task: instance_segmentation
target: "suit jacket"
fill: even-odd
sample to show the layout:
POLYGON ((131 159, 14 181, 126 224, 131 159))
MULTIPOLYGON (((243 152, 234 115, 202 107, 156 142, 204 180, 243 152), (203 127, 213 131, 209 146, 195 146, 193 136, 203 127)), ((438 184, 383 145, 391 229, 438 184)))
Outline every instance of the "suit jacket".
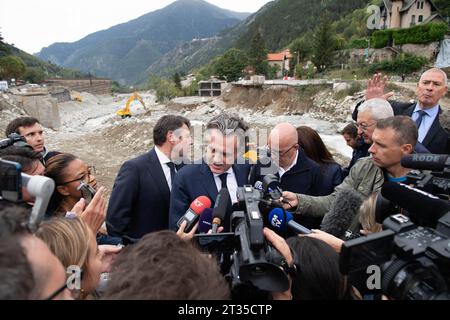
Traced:
MULTIPOLYGON (((186 212, 193 200, 200 196, 206 196, 212 201, 212 208, 218 195, 217 185, 216 186, 213 174, 206 163, 196 164, 187 165, 180 170, 175 177, 170 200, 169 228, 175 230, 177 229, 177 222, 186 212)), ((249 165, 233 165, 233 170, 236 177, 238 187, 242 187, 248 183, 249 165)), ((228 212, 223 223, 225 230, 229 229, 229 224, 230 212, 228 212)))
MULTIPOLYGON (((442 112, 441 108, 439 113, 436 117, 425 138, 422 142, 423 147, 424 147, 432 153, 437 154, 450 154, 450 143, 449 141, 450 137, 446 130, 442 127, 439 120, 439 116, 442 112)), ((395 115, 406 115, 411 117, 414 111, 415 107, 417 103, 405 103, 394 101, 389 101, 393 109, 395 115)), ((358 107, 364 102, 363 101, 356 105, 354 112, 351 117, 356 121, 358 112, 358 107)), ((417 153, 426 153, 421 147, 415 149, 417 153)))
POLYGON ((122 165, 115 181, 109 203, 106 220, 106 224, 109 235, 134 239, 138 239, 151 232, 166 229, 168 228, 168 219, 170 195, 170 191, 160 163, 154 148, 150 152, 128 161, 122 165))

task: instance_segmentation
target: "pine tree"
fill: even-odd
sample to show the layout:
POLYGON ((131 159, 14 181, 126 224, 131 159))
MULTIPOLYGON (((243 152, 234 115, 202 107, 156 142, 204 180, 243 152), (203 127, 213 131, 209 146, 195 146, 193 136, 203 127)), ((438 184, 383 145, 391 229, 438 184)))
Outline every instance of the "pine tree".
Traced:
POLYGON ((264 40, 261 35, 259 31, 258 31, 253 38, 250 49, 248 53, 249 60, 249 64, 255 69, 256 74, 267 75, 268 71, 267 52, 264 40))
POLYGON ((181 78, 179 73, 177 71, 173 76, 172 80, 173 80, 174 83, 176 88, 181 90, 182 87, 181 82, 181 78))
POLYGON ((330 65, 333 59, 334 52, 337 46, 337 42, 332 29, 332 21, 330 17, 329 13, 325 12, 321 17, 320 23, 316 29, 313 38, 313 62, 317 67, 319 71, 323 71, 326 67, 330 65))

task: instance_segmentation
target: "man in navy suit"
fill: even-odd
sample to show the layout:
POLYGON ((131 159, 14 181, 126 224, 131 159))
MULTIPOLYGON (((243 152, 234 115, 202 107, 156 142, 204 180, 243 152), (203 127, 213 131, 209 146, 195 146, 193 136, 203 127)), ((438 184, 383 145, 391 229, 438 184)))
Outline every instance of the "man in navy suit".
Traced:
MULTIPOLYGON (((186 165, 180 170, 175 179, 171 196, 170 204, 169 225, 170 229, 177 230, 177 222, 185 213, 193 200, 200 196, 207 196, 211 201, 213 206, 220 189, 227 188, 229 192, 232 204, 237 203, 237 189, 248 183, 249 166, 245 164, 236 164, 239 155, 243 153, 244 134, 248 127, 239 117, 221 114, 208 122, 205 136, 207 145, 204 160, 197 164, 186 165)), ((222 223, 226 232, 230 227, 230 209, 222 223)))
MULTIPOLYGON (((432 153, 439 154, 450 154, 449 133, 440 125, 439 116, 442 111, 439 102, 446 94, 448 90, 446 73, 437 68, 433 68, 424 72, 421 77, 416 90, 418 102, 410 103, 403 103, 395 101, 390 101, 395 115, 403 115, 410 116, 415 122, 418 128, 419 133, 418 142, 432 153)), ((366 100, 379 97, 388 98, 393 93, 384 94, 384 89, 387 82, 387 78, 382 78, 381 74, 377 74, 369 81, 365 96, 366 100)), ((358 109, 357 105, 352 117, 356 120, 358 109)))
POLYGON ((188 149, 192 143, 189 120, 180 116, 167 115, 159 119, 153 130, 153 137, 155 146, 150 152, 128 161, 123 164, 116 179, 110 199, 106 220, 106 224, 109 235, 123 238, 126 241, 134 242, 148 233, 168 228, 169 206, 170 194, 177 169, 174 163, 178 161, 188 149))

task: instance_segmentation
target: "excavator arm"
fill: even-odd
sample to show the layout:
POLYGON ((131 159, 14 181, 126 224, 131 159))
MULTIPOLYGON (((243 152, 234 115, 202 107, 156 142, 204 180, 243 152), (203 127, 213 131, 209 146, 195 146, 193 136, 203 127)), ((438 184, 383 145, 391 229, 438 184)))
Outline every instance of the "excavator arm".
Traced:
POLYGON ((119 110, 116 114, 122 117, 122 118, 131 117, 130 105, 134 100, 138 100, 143 106, 146 111, 146 107, 145 104, 143 100, 137 92, 134 92, 127 101, 125 107, 119 110))

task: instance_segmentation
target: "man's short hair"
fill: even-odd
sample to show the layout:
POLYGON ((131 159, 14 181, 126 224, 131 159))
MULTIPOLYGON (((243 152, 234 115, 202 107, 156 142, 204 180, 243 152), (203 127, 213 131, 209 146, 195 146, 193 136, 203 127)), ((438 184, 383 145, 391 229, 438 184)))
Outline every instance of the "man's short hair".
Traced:
POLYGON ((353 123, 351 123, 347 125, 342 129, 341 134, 342 135, 346 134, 353 138, 355 138, 357 137, 357 133, 358 129, 356 125, 353 123))
POLYGON ((367 112, 371 114, 374 120, 378 121, 379 120, 394 116, 394 113, 392 107, 388 101, 384 99, 380 98, 375 98, 366 101, 358 108, 358 112, 361 113, 367 112))
POLYGON ((15 235, 23 235, 28 234, 28 230, 26 226, 30 216, 32 208, 25 204, 21 204, 9 202, 10 201, 0 200, 0 239, 6 237, 11 237, 15 235))
POLYGON ((390 128, 394 130, 396 134, 396 139, 399 145, 407 144, 411 144, 414 148, 418 138, 418 130, 416 125, 414 121, 410 117, 406 116, 394 116, 388 118, 377 121, 376 129, 385 129, 390 128))
POLYGON ((247 131, 249 127, 242 118, 241 118, 236 115, 223 113, 217 116, 216 116, 210 120, 207 124, 207 129, 217 129, 225 135, 229 135, 230 134, 235 133, 239 130, 242 130, 243 132, 247 131))
POLYGON ((186 118, 182 116, 167 115, 160 118, 155 125, 153 130, 153 134, 154 144, 158 146, 162 145, 166 142, 167 136, 168 131, 174 131, 181 128, 184 124, 190 129, 190 121, 186 118))
POLYGON ((22 171, 25 172, 33 169, 33 164, 37 161, 42 161, 42 153, 34 151, 31 147, 26 146, 20 147, 10 146, 10 147, 0 150, 0 156, 2 159, 19 163, 22 167, 22 171))
POLYGON ((11 133, 15 133, 20 134, 19 129, 19 127, 28 127, 32 126, 37 123, 41 124, 40 123, 39 120, 33 117, 21 117, 13 120, 7 125, 5 132, 6 137, 8 137, 11 133))
POLYGON ((448 78, 446 72, 439 68, 431 68, 422 73, 420 80, 422 80, 422 78, 425 74, 430 73, 440 73, 442 75, 445 87, 447 84, 448 78))
POLYGON ((190 243, 181 240, 174 232, 168 230, 147 234, 135 245, 125 248, 113 264, 111 276, 104 298, 108 299, 169 300, 220 300, 229 298, 229 288, 220 272, 219 267, 215 259, 203 254, 190 243))
POLYGON ((0 300, 25 300, 30 298, 30 292, 33 290, 35 283, 31 267, 27 258, 27 257, 18 237, 7 237, 0 239, 0 300))

